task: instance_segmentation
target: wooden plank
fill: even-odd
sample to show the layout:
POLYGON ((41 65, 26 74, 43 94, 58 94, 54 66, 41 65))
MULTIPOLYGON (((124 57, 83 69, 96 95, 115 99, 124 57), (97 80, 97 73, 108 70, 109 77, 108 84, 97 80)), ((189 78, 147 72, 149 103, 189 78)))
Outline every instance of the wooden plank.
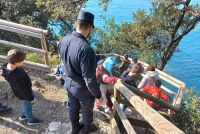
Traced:
POLYGON ((123 111, 121 110, 118 103, 114 97, 111 98, 114 108, 116 109, 116 110, 125 128, 128 134, 136 134, 135 130, 133 128, 127 118, 123 111))
POLYGON ((18 48, 27 50, 37 53, 46 54, 46 51, 44 50, 39 49, 31 47, 21 44, 11 42, 3 40, 0 40, 0 44, 3 44, 9 46, 18 48))
MULTIPOLYGON (((46 65, 32 62, 28 61, 25 61, 23 66, 27 68, 38 70, 44 72, 50 72, 50 67, 46 65)), ((0 55, 0 62, 7 62, 7 60, 6 56, 4 56, 0 55)))
POLYGON ((159 134, 184 134, 184 132, 179 129, 174 125, 166 119, 155 110, 148 105, 138 96, 134 95, 132 91, 131 91, 119 81, 117 81, 117 83, 115 85, 116 89, 114 90, 118 89, 125 97, 134 107, 139 114, 155 129, 159 134))
POLYGON ((49 58, 48 51, 46 43, 45 36, 43 33, 42 35, 41 44, 44 51, 45 49, 45 53, 46 52, 44 56, 45 62, 46 66, 47 65, 51 64, 49 62, 49 58))
POLYGON ((180 88, 181 85, 174 81, 170 79, 163 76, 164 75, 159 75, 159 78, 164 80, 165 81, 178 88, 180 88))
POLYGON ((111 133, 114 134, 121 134, 118 127, 117 123, 114 117, 112 116, 114 115, 110 115, 111 117, 111 122, 110 120, 112 129, 111 133))
POLYGON ((174 97, 173 105, 176 107, 180 107, 181 101, 183 97, 183 89, 185 89, 185 85, 182 85, 180 89, 179 89, 177 94, 175 98, 174 97))
POLYGON ((7 31, 8 31, 20 34, 33 37, 41 39, 42 38, 42 34, 35 33, 33 32, 27 31, 13 27, 5 26, 7 25, 1 25, 0 23, 0 29, 7 31))
POLYGON ((18 29, 22 29, 23 30, 32 32, 36 33, 45 34, 46 35, 47 34, 47 30, 45 30, 41 29, 28 26, 20 24, 19 24, 12 22, 0 19, 0 24, 3 25, 16 28, 18 29))
POLYGON ((176 93, 162 85, 161 84, 161 88, 167 92, 168 93, 174 96, 176 95, 176 93))
POLYGON ((134 126, 146 128, 153 129, 152 127, 148 122, 136 119, 128 117, 128 119, 132 126, 133 125, 134 126))

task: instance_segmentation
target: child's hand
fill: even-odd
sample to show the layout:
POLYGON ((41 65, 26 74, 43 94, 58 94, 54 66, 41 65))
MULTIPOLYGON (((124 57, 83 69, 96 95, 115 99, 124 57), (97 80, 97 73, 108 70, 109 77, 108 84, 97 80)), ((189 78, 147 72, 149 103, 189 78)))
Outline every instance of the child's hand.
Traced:
POLYGON ((103 98, 102 96, 99 100, 98 98, 96 104, 99 106, 103 104, 103 98))

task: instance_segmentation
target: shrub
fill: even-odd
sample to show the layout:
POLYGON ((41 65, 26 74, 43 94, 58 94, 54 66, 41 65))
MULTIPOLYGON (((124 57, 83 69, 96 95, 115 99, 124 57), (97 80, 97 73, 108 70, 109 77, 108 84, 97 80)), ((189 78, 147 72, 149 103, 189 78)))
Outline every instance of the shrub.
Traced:
POLYGON ((50 60, 50 63, 52 68, 56 68, 60 63, 61 61, 59 57, 55 55, 53 56, 51 56, 49 60, 50 60))
POLYGON ((39 56, 35 53, 27 53, 26 56, 26 60, 33 62, 39 62, 39 56))
POLYGON ((2 55, 6 55, 7 53, 11 48, 6 46, 4 46, 0 44, 0 54, 2 55))
POLYGON ((178 127, 186 133, 191 134, 189 133, 193 134, 196 133, 200 133, 200 129, 199 131, 200 125, 200 96, 192 89, 186 89, 184 93, 185 94, 181 104, 181 111, 180 113, 176 115, 175 119, 175 123, 177 126, 178 127))

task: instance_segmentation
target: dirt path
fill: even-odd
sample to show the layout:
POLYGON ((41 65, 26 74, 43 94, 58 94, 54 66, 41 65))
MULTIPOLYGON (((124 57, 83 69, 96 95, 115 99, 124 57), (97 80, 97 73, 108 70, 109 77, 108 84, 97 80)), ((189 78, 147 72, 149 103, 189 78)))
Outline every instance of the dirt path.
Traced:
MULTIPOLYGON (((33 88, 38 98, 37 102, 34 104, 33 108, 33 112, 37 118, 38 117, 44 119, 44 123, 42 125, 30 126, 27 125, 27 122, 19 122, 18 118, 21 112, 21 104, 19 100, 12 94, 10 87, 6 81, 0 76, 0 102, 13 108, 13 112, 9 114, 4 116, 0 115, 0 134, 43 134, 47 133, 48 127, 51 122, 55 122, 68 123, 69 125, 69 116, 65 101, 66 99, 66 91, 60 86, 60 82, 57 80, 53 78, 48 77, 47 74, 35 71, 34 72, 29 70, 28 72, 31 77, 32 81, 37 81, 35 86, 33 88)), ((110 122, 109 117, 104 114, 97 111, 94 112, 94 117, 95 123, 99 124, 100 129, 97 133, 96 131, 95 134, 110 134, 111 132, 110 122)), ((61 134, 67 134, 70 132, 68 131, 66 132, 58 132, 61 134)))

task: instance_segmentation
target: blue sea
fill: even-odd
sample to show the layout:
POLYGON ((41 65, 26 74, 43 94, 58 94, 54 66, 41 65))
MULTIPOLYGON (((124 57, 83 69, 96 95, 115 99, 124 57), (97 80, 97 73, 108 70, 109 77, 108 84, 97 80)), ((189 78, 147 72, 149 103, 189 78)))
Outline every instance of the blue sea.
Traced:
MULTIPOLYGON (((166 66, 164 71, 173 76, 185 82, 187 86, 188 87, 193 88, 198 92, 200 93, 200 85, 199 87, 200 81, 200 25, 199 23, 193 31, 192 31, 186 36, 184 38, 181 42, 179 46, 179 52, 176 52, 166 66)), ((118 24, 125 22, 132 22, 133 20, 133 12, 134 12, 140 9, 143 9, 148 12, 150 11, 151 4, 149 0, 112 0, 108 7, 108 10, 105 12, 103 12, 103 7, 99 5, 98 0, 89 0, 86 4, 84 8, 88 11, 92 12, 95 16, 95 25, 99 27, 103 27, 105 23, 104 19, 100 16, 103 15, 106 19, 110 19, 113 17, 115 18, 115 22, 118 24)), ((200 0, 192 0, 192 4, 196 4, 196 3, 200 4, 200 0)))

